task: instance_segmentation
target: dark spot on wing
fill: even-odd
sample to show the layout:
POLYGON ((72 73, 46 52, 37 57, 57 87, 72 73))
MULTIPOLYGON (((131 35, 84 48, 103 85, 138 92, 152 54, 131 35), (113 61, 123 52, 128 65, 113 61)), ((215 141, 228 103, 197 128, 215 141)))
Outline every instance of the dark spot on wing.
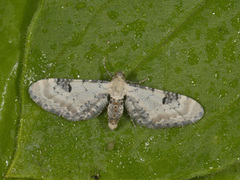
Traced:
POLYGON ((67 92, 71 92, 72 88, 73 87, 69 84, 72 82, 72 79, 66 79, 58 78, 56 82, 57 85, 61 87, 61 88, 67 92))
POLYGON ((175 93, 164 91, 165 96, 162 100, 162 104, 168 104, 173 102, 174 101, 178 100, 179 96, 177 93, 175 93))
POLYGON ((166 102, 167 97, 165 96, 162 100, 162 104, 165 104, 166 102))
POLYGON ((72 91, 72 87, 69 83, 68 85, 68 92, 71 92, 72 91))

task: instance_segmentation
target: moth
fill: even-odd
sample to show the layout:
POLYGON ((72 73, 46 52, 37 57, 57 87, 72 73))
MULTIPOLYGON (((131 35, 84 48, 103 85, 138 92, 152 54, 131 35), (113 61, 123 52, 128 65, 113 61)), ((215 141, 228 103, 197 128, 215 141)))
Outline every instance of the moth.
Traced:
POLYGON ((203 107, 196 101, 189 97, 175 93, 138 85, 137 83, 140 83, 148 79, 135 83, 125 80, 125 76, 121 70, 114 75, 113 75, 107 70, 104 59, 103 63, 106 70, 112 78, 111 82, 100 80, 86 80, 54 78, 40 80, 32 84, 29 88, 30 97, 45 110, 63 117, 71 121, 78 121, 90 119, 99 115, 108 104, 107 110, 108 118, 108 125, 111 130, 116 129, 125 106, 132 120, 136 121, 139 125, 154 129, 161 128, 166 128, 183 126, 188 124, 192 124, 201 119, 204 114, 203 107))

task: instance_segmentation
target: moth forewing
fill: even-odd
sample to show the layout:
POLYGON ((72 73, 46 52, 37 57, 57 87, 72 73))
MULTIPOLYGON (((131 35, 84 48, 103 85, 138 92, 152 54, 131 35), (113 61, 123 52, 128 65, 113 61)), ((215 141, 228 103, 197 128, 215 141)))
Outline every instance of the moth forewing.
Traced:
POLYGON ((40 80, 32 84, 29 88, 29 93, 31 98, 39 105, 44 109, 52 113, 56 114, 65 118, 71 121, 78 121, 92 118, 100 114, 105 107, 108 103, 108 86, 109 82, 105 81, 100 81, 82 80, 51 78, 53 79, 46 79, 40 80))
POLYGON ((142 87, 137 85, 131 85, 131 84, 127 86, 128 91, 126 95, 126 99, 125 104, 127 110, 128 110, 130 117, 136 121, 140 125, 155 129, 158 128, 162 128, 177 127, 182 126, 193 123, 201 119, 204 113, 202 106, 196 101, 186 96, 175 93, 164 91, 159 90, 146 87, 142 87))

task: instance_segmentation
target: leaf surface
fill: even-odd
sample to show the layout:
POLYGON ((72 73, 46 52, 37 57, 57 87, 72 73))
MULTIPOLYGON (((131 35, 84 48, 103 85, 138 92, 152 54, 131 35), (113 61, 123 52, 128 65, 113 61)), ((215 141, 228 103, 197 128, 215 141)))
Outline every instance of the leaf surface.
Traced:
POLYGON ((68 1, 41 1, 28 30, 21 82, 22 108, 17 150, 12 164, 6 177, 57 179, 64 177, 72 179, 88 179, 92 178, 111 179, 185 179, 217 172, 239 161, 240 129, 239 68, 239 33, 240 3, 236 1, 227 2, 219 1, 158 1, 154 0, 145 2, 139 1, 94 1, 82 2, 72 0, 68 1), (117 130, 111 132, 107 126, 107 115, 106 111, 96 118, 87 121, 71 122, 43 110, 30 99, 28 92, 29 85, 38 80, 50 77, 111 80, 103 67, 102 58, 107 55, 106 65, 111 72, 115 72, 120 69, 125 73, 128 80, 138 81, 147 77, 151 79, 143 85, 174 92, 189 96, 197 100, 203 105, 205 112, 204 118, 195 124, 180 128, 153 130, 138 126, 136 130, 132 125, 129 117, 126 112, 120 122, 117 130))

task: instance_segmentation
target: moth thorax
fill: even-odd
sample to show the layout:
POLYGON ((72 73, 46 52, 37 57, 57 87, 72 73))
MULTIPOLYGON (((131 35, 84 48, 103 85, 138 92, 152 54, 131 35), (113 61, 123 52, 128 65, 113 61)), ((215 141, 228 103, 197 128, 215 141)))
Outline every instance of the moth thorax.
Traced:
POLYGON ((116 128, 121 116, 123 112, 123 99, 117 99, 119 100, 113 99, 111 96, 110 101, 108 107, 108 125, 111 130, 114 130, 116 128))

